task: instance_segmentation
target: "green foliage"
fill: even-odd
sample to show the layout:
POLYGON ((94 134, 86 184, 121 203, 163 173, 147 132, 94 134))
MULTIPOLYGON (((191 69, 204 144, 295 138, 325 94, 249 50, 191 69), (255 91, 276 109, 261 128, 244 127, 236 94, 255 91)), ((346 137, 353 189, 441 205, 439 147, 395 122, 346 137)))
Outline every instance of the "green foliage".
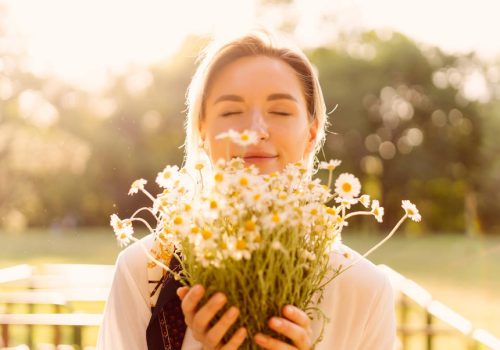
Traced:
MULTIPOLYGON (((488 66, 472 56, 453 56, 444 54, 436 48, 423 48, 400 33, 383 39, 368 31, 358 39, 350 39, 308 51, 308 55, 318 69, 328 111, 339 105, 331 116, 332 126, 324 149, 325 159, 340 158, 346 171, 353 172, 372 185, 374 191, 382 193, 382 203, 386 208, 385 228, 392 227, 399 214, 400 198, 408 198, 422 208, 424 231, 445 230, 467 230, 464 211, 469 217, 475 213, 483 231, 500 232, 498 213, 500 209, 500 152, 497 141, 500 125, 498 120, 499 102, 478 103, 464 98, 461 85, 447 83, 439 87, 436 74, 453 69, 461 74, 471 67, 487 70, 488 66), (478 204, 465 205, 466 198, 472 196, 478 204)), ((100 94, 91 94, 50 77, 42 78, 26 72, 19 66, 20 58, 6 52, 5 59, 14 62, 8 78, 17 85, 14 94, 0 103, 0 221, 3 226, 22 229, 25 225, 46 226, 106 225, 112 212, 128 217, 139 203, 126 195, 131 182, 140 177, 148 179, 152 185, 157 171, 167 164, 181 164, 183 159, 182 145, 184 141, 185 93, 195 68, 195 57, 208 38, 189 37, 174 57, 150 67, 135 68, 111 81, 108 90, 100 94), (35 113, 30 116, 21 102, 34 100, 49 104, 58 112, 54 122, 46 122, 35 113)), ((491 90, 498 89, 498 83, 492 82, 491 90)))

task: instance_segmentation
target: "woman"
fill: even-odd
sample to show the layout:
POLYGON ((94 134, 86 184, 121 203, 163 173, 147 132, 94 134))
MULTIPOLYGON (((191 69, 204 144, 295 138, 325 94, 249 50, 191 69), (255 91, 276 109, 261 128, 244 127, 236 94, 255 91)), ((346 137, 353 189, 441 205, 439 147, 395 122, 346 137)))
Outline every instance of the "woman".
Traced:
MULTIPOLYGON (((186 124, 186 166, 194 166, 203 156, 213 163, 220 158, 241 156, 249 164, 255 164, 262 174, 282 170, 287 163, 305 160, 312 175, 314 168, 315 155, 324 142, 327 117, 323 98, 317 75, 310 62, 300 49, 263 29, 223 43, 214 42, 205 49, 203 58, 188 89, 188 112, 186 124), (217 139, 216 135, 229 129, 255 131, 259 137, 259 143, 245 148, 232 144, 227 154, 225 141, 217 139)), ((98 349, 237 349, 247 337, 245 328, 240 328, 227 343, 222 343, 222 337, 238 317, 238 311, 233 305, 213 327, 209 328, 210 319, 227 303, 223 291, 215 294, 203 306, 199 304, 204 292, 203 286, 181 287, 170 277, 156 270, 156 278, 152 278, 153 268, 147 269, 148 260, 140 244, 154 250, 152 235, 148 235, 121 252, 117 258, 115 275, 99 335, 98 349)), ((326 327, 323 339, 315 346, 315 350, 392 350, 395 342, 395 319, 392 289, 387 277, 368 260, 363 259, 359 263, 327 285, 320 307, 331 320, 326 327)), ((289 338, 293 346, 259 333, 251 340, 264 349, 287 350, 309 350, 320 331, 320 322, 311 321, 304 311, 289 305, 283 309, 284 318, 274 317, 269 320, 269 327, 289 338)), ((332 253, 331 264, 347 266, 360 255, 343 244, 341 253, 332 253)))

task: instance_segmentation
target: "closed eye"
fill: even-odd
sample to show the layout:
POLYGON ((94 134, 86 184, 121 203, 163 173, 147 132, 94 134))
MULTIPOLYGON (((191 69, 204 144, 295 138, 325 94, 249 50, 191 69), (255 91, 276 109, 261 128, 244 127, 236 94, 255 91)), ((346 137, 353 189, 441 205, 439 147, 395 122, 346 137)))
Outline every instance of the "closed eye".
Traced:
POLYGON ((241 112, 224 112, 226 113, 222 113, 221 116, 226 117, 224 116, 229 116, 235 114, 241 114, 241 112))
POLYGON ((280 115, 287 116, 291 114, 289 113, 283 112, 273 111, 275 112, 271 112, 269 113, 280 115))

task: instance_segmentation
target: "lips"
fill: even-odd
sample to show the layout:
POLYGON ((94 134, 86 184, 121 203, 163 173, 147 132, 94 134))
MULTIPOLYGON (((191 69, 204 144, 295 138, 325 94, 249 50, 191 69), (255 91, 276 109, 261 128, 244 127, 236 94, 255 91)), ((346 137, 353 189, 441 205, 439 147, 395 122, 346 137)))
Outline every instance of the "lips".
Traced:
POLYGON ((243 155, 243 158, 247 159, 248 158, 273 158, 277 157, 277 155, 272 153, 264 152, 248 152, 243 155))

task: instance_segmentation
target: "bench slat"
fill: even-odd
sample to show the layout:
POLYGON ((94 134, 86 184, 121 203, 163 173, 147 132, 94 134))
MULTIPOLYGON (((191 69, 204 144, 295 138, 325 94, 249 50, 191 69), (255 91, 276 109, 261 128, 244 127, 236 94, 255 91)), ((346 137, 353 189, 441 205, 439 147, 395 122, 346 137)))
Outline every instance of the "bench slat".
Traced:
POLYGON ((103 316, 102 314, 76 313, 69 314, 0 314, 0 324, 17 325, 49 325, 72 326, 100 326, 103 316))

